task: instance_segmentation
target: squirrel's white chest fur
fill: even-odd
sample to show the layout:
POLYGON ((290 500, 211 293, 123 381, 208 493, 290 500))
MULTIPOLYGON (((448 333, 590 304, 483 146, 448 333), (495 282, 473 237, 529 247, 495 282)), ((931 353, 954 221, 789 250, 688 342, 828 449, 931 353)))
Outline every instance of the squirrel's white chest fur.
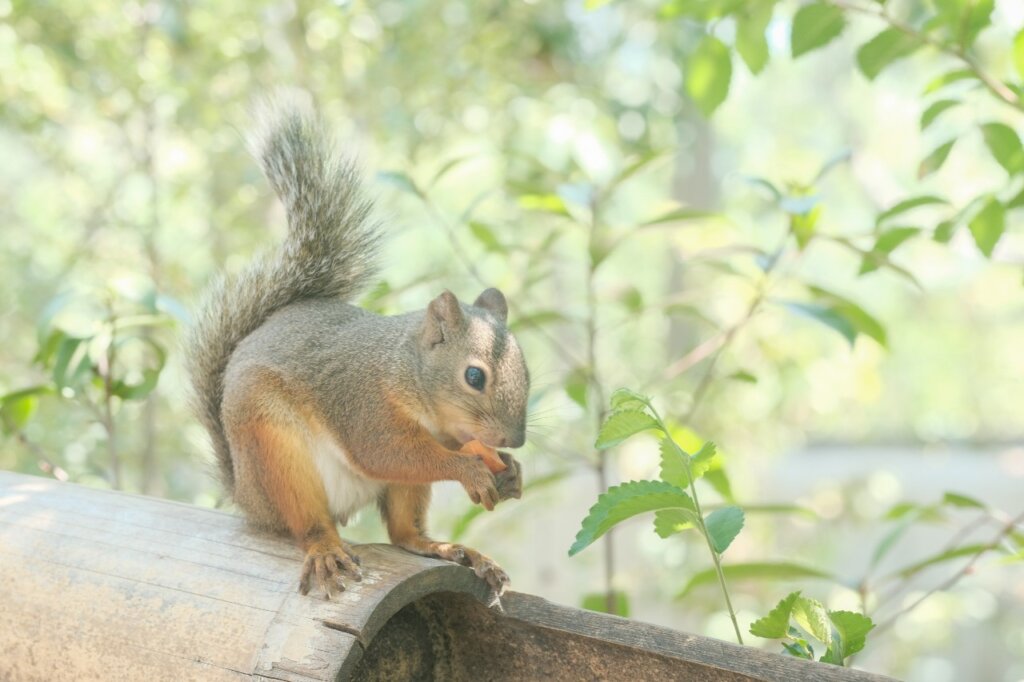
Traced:
POLYGON ((323 482, 327 497, 330 513, 344 525, 354 513, 376 500, 383 490, 385 484, 362 476, 352 469, 342 448, 328 434, 319 434, 313 448, 314 461, 323 482))

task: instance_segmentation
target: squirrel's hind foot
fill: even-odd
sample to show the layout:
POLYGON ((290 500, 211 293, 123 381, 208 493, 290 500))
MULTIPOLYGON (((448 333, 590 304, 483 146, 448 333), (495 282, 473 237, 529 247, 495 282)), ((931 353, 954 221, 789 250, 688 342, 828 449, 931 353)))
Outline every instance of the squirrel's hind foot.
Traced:
POLYGON ((362 581, 359 558, 352 552, 350 547, 342 543, 313 546, 308 550, 303 567, 298 591, 305 596, 315 584, 323 594, 325 599, 330 600, 346 588, 342 577, 346 576, 356 581, 362 581))

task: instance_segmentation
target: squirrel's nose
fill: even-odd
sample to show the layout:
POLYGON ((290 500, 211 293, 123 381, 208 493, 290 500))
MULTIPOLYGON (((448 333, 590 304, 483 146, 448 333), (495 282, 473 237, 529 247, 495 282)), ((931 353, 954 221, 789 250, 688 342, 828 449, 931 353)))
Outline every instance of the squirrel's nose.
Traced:
POLYGON ((512 436, 505 436, 502 440, 502 447, 517 448, 523 446, 525 442, 525 431, 520 431, 512 436))

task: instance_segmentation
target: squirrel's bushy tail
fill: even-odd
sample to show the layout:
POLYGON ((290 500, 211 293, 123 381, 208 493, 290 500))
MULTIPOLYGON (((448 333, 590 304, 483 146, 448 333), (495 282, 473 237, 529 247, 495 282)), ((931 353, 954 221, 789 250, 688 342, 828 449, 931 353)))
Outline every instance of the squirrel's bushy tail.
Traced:
POLYGON ((197 314, 188 343, 187 362, 193 385, 195 408, 210 435, 217 457, 222 481, 229 493, 233 490, 234 474, 229 450, 221 419, 224 372, 234 348, 277 310, 297 300, 318 297, 350 299, 375 275, 379 227, 371 215, 372 203, 363 196, 356 164, 337 151, 332 136, 316 112, 309 97, 301 92, 281 91, 263 101, 256 110, 256 128, 248 139, 249 147, 287 210, 288 234, 280 248, 257 259, 236 276, 221 276, 211 288, 197 314))

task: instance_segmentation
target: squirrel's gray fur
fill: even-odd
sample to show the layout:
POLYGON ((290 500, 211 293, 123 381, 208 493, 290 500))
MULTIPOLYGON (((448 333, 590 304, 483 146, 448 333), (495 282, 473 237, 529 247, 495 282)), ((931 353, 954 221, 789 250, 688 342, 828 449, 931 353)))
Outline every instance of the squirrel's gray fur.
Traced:
POLYGON ((238 343, 262 325, 275 312, 299 300, 321 298, 352 300, 376 274, 380 226, 372 217, 372 204, 363 193, 357 168, 351 159, 337 152, 332 136, 312 105, 311 99, 299 92, 280 91, 258 104, 255 117, 257 124, 247 144, 287 211, 288 234, 282 246, 257 258, 236 276, 221 276, 209 290, 196 317, 188 344, 187 361, 193 384, 195 408, 212 439, 223 485, 231 493, 234 483, 232 461, 221 418, 225 368, 238 343))

